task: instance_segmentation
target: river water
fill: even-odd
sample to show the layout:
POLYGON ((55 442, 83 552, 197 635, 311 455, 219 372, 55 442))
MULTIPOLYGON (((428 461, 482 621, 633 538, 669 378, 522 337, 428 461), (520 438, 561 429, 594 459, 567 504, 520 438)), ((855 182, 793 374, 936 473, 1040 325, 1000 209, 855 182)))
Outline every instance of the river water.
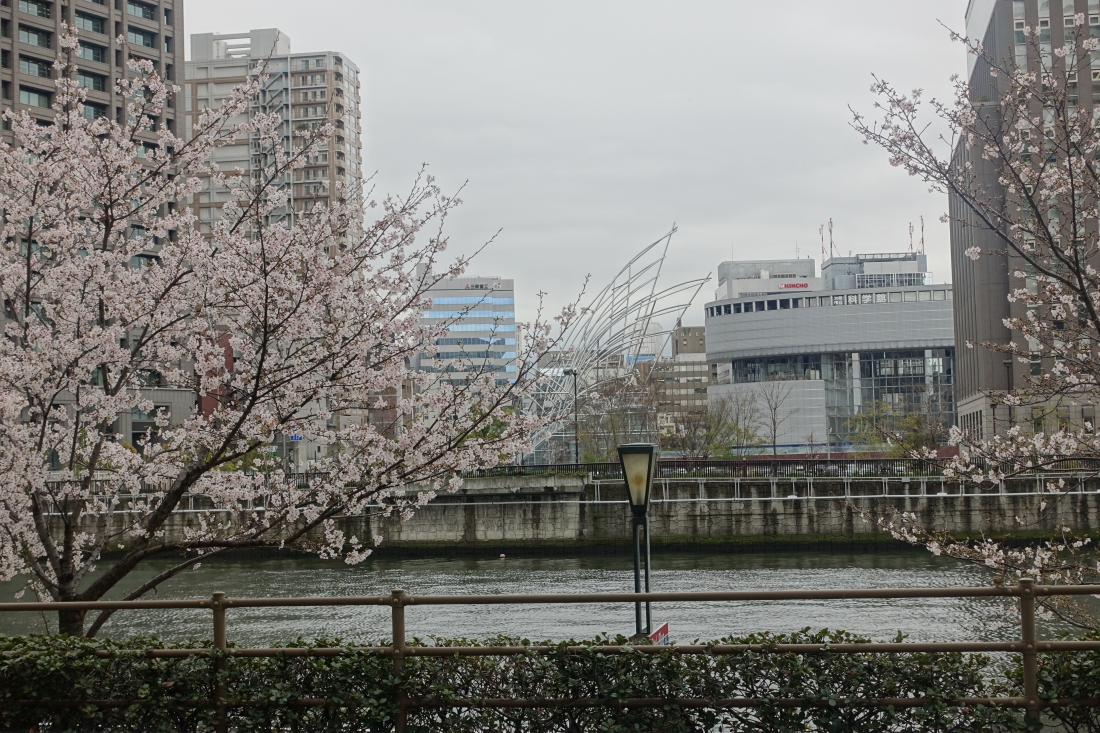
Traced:
MULTIPOLYGON (((630 556, 600 556, 506 559, 369 559, 357 566, 301 556, 277 558, 226 559, 209 562, 164 584, 156 597, 166 599, 208 598, 213 591, 224 591, 231 597, 378 595, 399 587, 414 595, 632 591, 634 583, 630 556)), ((654 623, 669 621, 674 643, 761 631, 788 632, 806 627, 840 629, 886 641, 902 630, 912 641, 996 640, 1019 633, 1010 625, 999 624, 1005 601, 992 599, 867 600, 654 604, 654 623)), ((652 588, 656 591, 688 591, 970 586, 990 584, 990 574, 981 568, 917 550, 860 554, 828 553, 711 554, 665 553, 653 556, 652 588)), ((633 633, 632 604, 583 605, 412 607, 407 609, 408 636, 485 638, 500 634, 538 639, 592 638, 601 633, 633 633)), ((298 638, 339 637, 353 643, 376 643, 389 637, 389 610, 375 607, 332 607, 328 608, 231 609, 228 613, 228 640, 242 646, 278 643, 298 638)), ((103 635, 118 637, 151 633, 171 642, 211 637, 209 610, 158 610, 117 613, 105 626, 103 635)), ((0 634, 40 633, 57 625, 54 614, 0 613, 0 634)), ((150 562, 126 584, 131 587, 169 565, 150 562)), ((0 584, 0 602, 12 601, 17 582, 0 584)))

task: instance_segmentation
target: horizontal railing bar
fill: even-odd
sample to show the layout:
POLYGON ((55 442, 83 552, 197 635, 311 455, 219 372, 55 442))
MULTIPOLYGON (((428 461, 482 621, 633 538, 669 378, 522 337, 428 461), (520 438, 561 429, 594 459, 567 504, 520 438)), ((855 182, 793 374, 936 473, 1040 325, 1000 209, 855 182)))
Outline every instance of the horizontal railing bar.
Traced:
POLYGON ((212 607, 212 601, 208 600, 142 600, 122 601, 36 602, 0 602, 0 612, 5 611, 17 612, 24 611, 78 610, 169 609, 203 609, 212 607))
MULTIPOLYGON (((623 592, 578 594, 521 594, 446 596, 406 596, 403 600, 404 605, 446 605, 612 603, 641 601, 658 602, 678 602, 683 601, 706 602, 737 601, 860 599, 1005 597, 1018 595, 1018 590, 1012 585, 968 588, 911 588, 739 591, 672 592, 628 593, 623 592)), ((1091 592, 1100 592, 1100 586, 1091 592)))
MULTIPOLYGON (((872 599, 1012 597, 1020 595, 1019 586, 979 587, 834 589, 822 590, 716 591, 629 593, 458 595, 424 596, 403 596, 401 605, 452 605, 559 604, 611 603, 640 601, 659 602, 698 602, 804 600, 849 600, 872 599)), ((0 603, 0 611, 27 612, 55 610, 140 609, 204 609, 213 607, 212 600, 135 600, 129 601, 29 602, 0 603)), ((227 608, 366 606, 392 606, 393 596, 342 597, 305 597, 224 599, 223 604, 227 608)), ((1100 584, 1087 585, 1052 585, 1034 586, 1035 596, 1100 595, 1100 584)))

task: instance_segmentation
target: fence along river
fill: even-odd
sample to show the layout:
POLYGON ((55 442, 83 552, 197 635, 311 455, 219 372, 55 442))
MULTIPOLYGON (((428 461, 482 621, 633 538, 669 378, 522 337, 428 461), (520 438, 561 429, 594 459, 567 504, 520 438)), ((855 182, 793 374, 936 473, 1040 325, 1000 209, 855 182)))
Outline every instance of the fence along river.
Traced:
MULTIPOLYGON (((1080 531, 1100 531, 1100 466, 1064 461, 1043 472, 1009 479, 1002 485, 951 484, 934 462, 910 460, 839 461, 661 461, 650 514, 655 549, 710 550, 808 549, 831 545, 854 548, 892 544, 892 537, 862 515, 875 519, 901 511, 914 513, 928 526, 969 534, 1019 534, 1016 517, 1033 517, 1041 500, 1049 505, 1040 520, 1022 529, 1032 533, 1048 533, 1059 525, 1080 531), (1048 493, 1047 483, 1065 480, 1065 491, 1056 497, 1048 493)), ((618 464, 584 464, 576 465, 504 467, 468 476, 458 493, 440 495, 406 522, 398 517, 350 516, 338 520, 357 537, 381 540, 379 553, 428 555, 604 552, 630 545, 629 510, 618 464)), ((168 541, 181 534, 203 508, 204 497, 188 496, 166 526, 168 541)), ((124 517, 115 516, 115 531, 125 532, 124 517)))
MULTIPOLYGON (((213 560, 166 583, 153 599, 208 599, 216 589, 231 598, 388 595, 392 588, 403 588, 411 595, 431 595, 623 592, 633 590, 632 560, 626 555, 526 558, 370 558, 357 566, 298 555, 213 560)), ((1003 641, 1019 635, 1015 625, 997 626, 1003 599, 926 598, 916 599, 754 601, 727 603, 664 603, 654 606, 654 621, 670 621, 673 641, 681 643, 760 631, 788 632, 805 627, 842 629, 883 641, 903 630, 914 641, 1003 641)), ((980 586, 990 584, 990 573, 975 566, 912 549, 866 553, 661 553, 654 555, 653 590, 662 592, 980 586)), ((408 638, 429 636, 484 638, 499 634, 539 639, 593 638, 602 633, 633 633, 633 604, 602 603, 589 606, 425 606, 408 610, 406 622, 408 638)), ((326 608, 263 608, 233 609, 228 641, 241 645, 267 645, 297 638, 336 637, 362 643, 376 643, 391 633, 387 608, 353 606, 326 608)), ((151 633, 171 642, 207 638, 210 632, 209 610, 157 610, 128 611, 111 617, 102 634, 120 637, 151 633)), ((48 621, 56 631, 53 614, 1 613, 0 634, 42 633, 48 621)), ((0 583, 0 601, 12 602, 20 582, 0 583)), ((143 566, 133 586, 167 565, 158 561, 143 566)))

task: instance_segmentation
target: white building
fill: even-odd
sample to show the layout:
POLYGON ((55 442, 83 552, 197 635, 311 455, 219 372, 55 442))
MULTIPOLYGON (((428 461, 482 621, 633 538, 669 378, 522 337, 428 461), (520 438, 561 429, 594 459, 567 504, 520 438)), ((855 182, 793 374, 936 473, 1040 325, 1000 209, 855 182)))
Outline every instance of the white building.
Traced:
POLYGON ((822 276, 815 279, 812 260, 736 263, 723 263, 719 271, 732 274, 720 286, 717 300, 706 304, 706 349, 717 383, 707 389, 709 402, 727 395, 752 393, 765 412, 767 399, 778 400, 777 417, 781 425, 775 440, 777 451, 800 455, 818 446, 831 452, 860 449, 851 443, 850 419, 875 403, 883 404, 899 416, 919 412, 948 426, 955 423, 953 295, 951 284, 932 285, 923 254, 909 253, 833 258, 822 264, 822 276), (753 272, 781 272, 792 277, 745 277, 753 272), (748 291, 743 283, 758 283, 756 291, 748 291), (791 263, 802 263, 803 272, 795 269, 791 263), (792 289, 790 283, 806 284, 792 289))

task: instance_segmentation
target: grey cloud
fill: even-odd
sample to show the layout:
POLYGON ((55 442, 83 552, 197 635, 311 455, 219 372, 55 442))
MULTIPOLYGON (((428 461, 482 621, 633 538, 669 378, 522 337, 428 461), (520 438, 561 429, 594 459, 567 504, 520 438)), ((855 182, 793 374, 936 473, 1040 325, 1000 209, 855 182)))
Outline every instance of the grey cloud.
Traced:
MULTIPOLYGON (((664 233, 674 220, 680 227, 666 271, 669 278, 698 278, 731 256, 793 255, 795 246, 820 260, 818 226, 832 216, 842 251, 890 251, 908 247, 907 223, 924 214, 930 263, 938 281, 950 278, 947 227, 938 222, 947 201, 888 165, 882 152, 864 146, 848 125, 848 105, 871 112, 870 77, 875 72, 905 89, 920 86, 939 98, 949 96, 948 76, 965 69, 965 57, 938 21, 961 29, 964 0, 865 0, 737 2, 557 1, 552 3, 324 0, 187 0, 187 32, 229 32, 276 25, 291 36, 295 50, 330 49, 346 52, 363 70, 364 168, 377 171, 380 191, 403 189, 423 161, 448 189, 469 181, 451 231, 456 251, 468 251, 503 227, 502 235, 472 270, 516 278, 519 316, 530 318, 538 290, 546 290, 553 307, 570 300, 587 272, 598 283, 610 277, 633 252, 664 233)), ((701 323, 701 301, 688 321, 701 323)))

